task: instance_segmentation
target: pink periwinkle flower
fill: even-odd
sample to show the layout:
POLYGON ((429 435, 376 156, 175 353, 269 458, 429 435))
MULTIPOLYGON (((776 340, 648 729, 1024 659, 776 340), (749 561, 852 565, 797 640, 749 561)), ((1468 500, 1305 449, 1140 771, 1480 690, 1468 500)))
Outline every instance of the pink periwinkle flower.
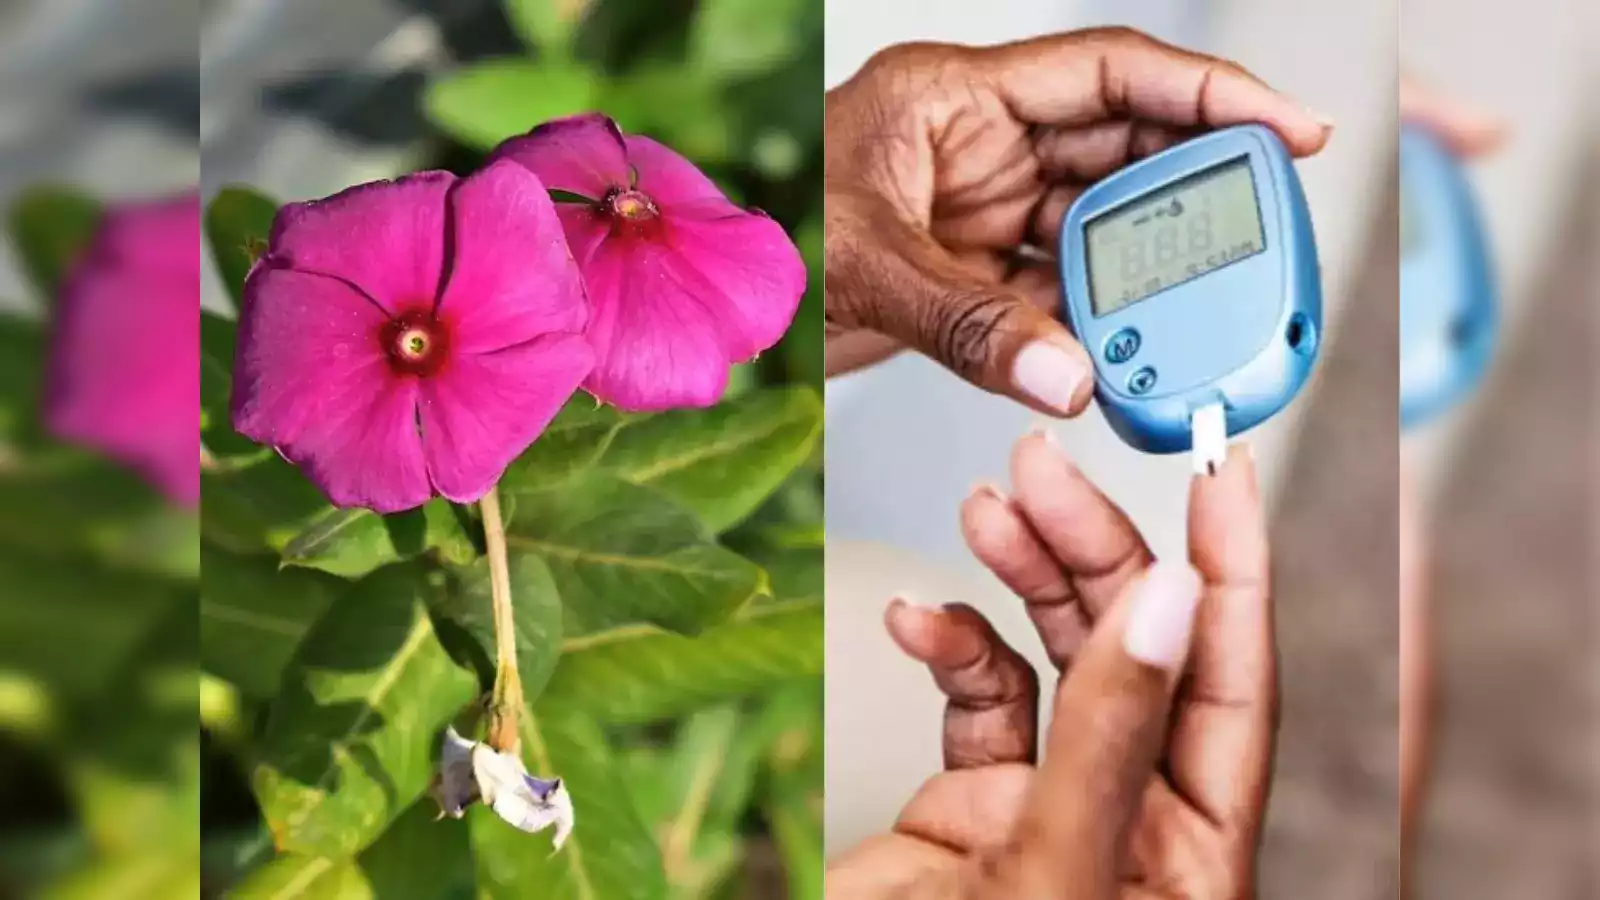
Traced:
POLYGON ((550 121, 499 146, 490 160, 511 160, 534 172, 549 188, 585 197, 586 203, 558 203, 557 210, 586 285, 594 315, 587 333, 597 361, 583 386, 598 398, 625 410, 646 411, 714 405, 725 391, 730 365, 747 361, 774 345, 789 327, 805 290, 806 270, 796 247, 778 224, 764 214, 740 209, 689 161, 651 138, 623 134, 613 120, 598 113, 550 121))
POLYGON ((44 401, 44 425, 59 439, 96 449, 140 472, 173 502, 192 507, 199 499, 199 420, 200 202, 192 192, 179 197, 115 206, 107 210, 87 251, 73 265, 63 283, 54 314, 44 401))
POLYGON ((461 180, 446 172, 425 172, 351 188, 324 200, 286 205, 276 217, 265 253, 246 279, 236 360, 232 419, 238 432, 278 449, 340 506, 366 507, 385 514, 418 506, 436 493, 458 502, 474 502, 491 488, 511 461, 535 440, 590 371, 594 356, 581 334, 589 318, 582 284, 545 187, 533 173, 503 162, 461 180))

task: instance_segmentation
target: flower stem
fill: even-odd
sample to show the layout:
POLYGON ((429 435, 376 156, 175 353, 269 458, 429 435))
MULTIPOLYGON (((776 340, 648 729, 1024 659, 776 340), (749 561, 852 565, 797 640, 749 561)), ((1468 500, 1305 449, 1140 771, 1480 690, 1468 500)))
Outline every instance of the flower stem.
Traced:
POLYGON ((519 748, 519 723, 524 703, 516 652, 516 641, 505 533, 498 495, 498 485, 494 485, 480 500, 490 573, 493 619, 496 642, 496 672, 490 704, 487 743, 497 751, 515 754, 519 748))

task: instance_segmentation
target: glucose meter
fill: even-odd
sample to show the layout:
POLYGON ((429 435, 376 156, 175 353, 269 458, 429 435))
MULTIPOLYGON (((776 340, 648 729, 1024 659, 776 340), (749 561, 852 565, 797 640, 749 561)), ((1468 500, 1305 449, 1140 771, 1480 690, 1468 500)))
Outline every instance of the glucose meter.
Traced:
POLYGON ((1419 127, 1403 127, 1400 142, 1400 409, 1402 428, 1417 425, 1454 406, 1471 392, 1489 366, 1497 326, 1496 297, 1486 244, 1468 183, 1455 157, 1434 136, 1419 127))
POLYGON ((1062 283, 1067 320, 1094 361, 1097 399, 1111 427, 1127 444, 1149 453, 1172 453, 1193 449, 1219 464, 1228 436, 1253 427, 1282 409, 1302 389, 1316 359, 1321 328, 1321 283, 1311 219, 1290 154, 1272 131, 1257 124, 1215 131, 1135 163, 1089 188, 1068 210, 1061 233, 1062 283))

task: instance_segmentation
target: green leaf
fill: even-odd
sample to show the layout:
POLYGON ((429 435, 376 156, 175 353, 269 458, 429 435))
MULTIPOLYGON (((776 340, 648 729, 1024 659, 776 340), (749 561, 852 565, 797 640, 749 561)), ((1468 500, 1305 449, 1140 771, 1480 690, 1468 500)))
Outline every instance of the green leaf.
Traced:
POLYGON ((820 791, 806 792, 798 790, 786 793, 768 804, 764 813, 777 844, 788 886, 787 896, 796 900, 821 900, 823 896, 824 858, 820 791))
POLYGON ((215 458, 235 467, 269 455, 271 451, 238 434, 232 426, 230 409, 237 322, 202 309, 200 328, 200 372, 201 438, 203 447, 215 458))
POLYGON ((48 336, 44 323, 6 311, 0 313, 0 451, 8 443, 24 446, 36 443, 42 431, 38 416, 48 336))
POLYGON ((532 897, 584 900, 661 900, 666 892, 659 852, 649 832, 641 822, 600 729, 584 716, 542 712, 535 706, 534 714, 524 717, 521 730, 522 756, 531 773, 543 777, 561 777, 571 794, 575 810, 575 828, 560 852, 550 853, 547 832, 532 837, 513 828, 480 804, 472 807, 467 816, 478 869, 478 896, 484 900, 521 900, 532 897))
POLYGON ((736 834, 761 761, 759 754, 744 752, 746 745, 741 741, 742 729, 750 724, 735 706, 729 705, 706 710, 689 717, 679 729, 670 755, 653 775, 666 789, 652 792, 659 800, 651 807, 641 806, 661 843, 665 872, 676 897, 691 898, 707 897, 730 876, 742 856, 742 842, 736 834), (717 802, 724 796, 742 798, 735 809, 717 802))
POLYGON ((701 165, 729 162, 735 153, 736 130, 723 103, 722 88, 712 73, 686 67, 678 59, 647 59, 630 66, 627 70, 606 80, 601 89, 599 105, 628 133, 647 133, 666 142, 675 150, 701 165))
POLYGON ((419 508, 401 513, 384 516, 365 509, 345 509, 329 508, 283 546, 282 557, 284 565, 317 569, 344 577, 358 578, 384 565, 413 558, 429 550, 437 550, 448 561, 467 563, 477 554, 449 501, 437 498, 419 508))
POLYGON ((247 274, 265 248, 278 208, 277 202, 249 188, 235 185, 222 188, 206 210, 204 227, 221 278, 236 304, 241 303, 243 285, 247 274))
POLYGON ((53 303, 70 268, 90 245, 104 213, 99 203, 81 192, 60 185, 40 185, 24 191, 13 203, 9 211, 9 225, 21 263, 27 275, 47 304, 53 303))
POLYGON ((723 619, 767 588, 762 570, 718 544, 697 517, 654 490, 597 474, 553 489, 507 492, 512 501, 507 541, 515 551, 540 555, 550 567, 566 610, 565 633, 570 637, 625 623, 650 622, 675 631, 693 632, 723 619))
POLYGON ((593 107, 597 84, 594 74, 572 65, 550 65, 522 59, 497 59, 458 69, 428 86, 423 104, 430 118, 447 133, 469 147, 487 151, 508 137, 519 135, 548 120, 589 110, 593 107))
POLYGON ((764 72, 779 67, 794 56, 807 29, 801 27, 801 20, 814 12, 814 0, 699 0, 691 28, 689 55, 694 66, 728 79, 764 72))
POLYGON ((570 58, 571 43, 589 5, 589 0, 505 0, 506 14, 515 32, 523 42, 540 53, 541 58, 548 60, 565 60, 570 58))
MULTIPOLYGON (((538 556, 516 553, 508 560, 519 672, 526 701, 538 698, 554 669, 561 651, 562 607, 556 586, 547 566, 538 556)), ((444 590, 434 593, 430 608, 442 641, 459 659, 465 654, 485 691, 492 687, 495 670, 495 637, 488 561, 485 557, 472 565, 451 570, 444 590)))
POLYGON ((138 537, 136 528, 150 524, 164 504, 160 494, 136 472, 93 453, 53 446, 19 462, 14 471, 0 471, 0 541, 16 548, 61 555, 88 555, 103 559, 113 555, 118 543, 138 537))
POLYGON ((344 857, 365 848, 424 791, 432 773, 432 758, 440 729, 478 692, 475 676, 455 665, 436 637, 422 600, 424 581, 413 567, 401 565, 375 571, 334 604, 307 634, 284 676, 283 690, 270 709, 252 782, 263 813, 280 851, 344 857))
POLYGON ((8 670, 33 676, 58 694, 89 697, 103 696, 157 627, 166 620, 177 602, 192 601, 192 592, 186 599, 184 586, 166 579, 107 568, 89 561, 52 559, 15 547, 0 547, 0 657, 8 670))
POLYGON ((457 823, 436 823, 436 810, 428 799, 413 804, 376 843, 352 860, 289 854, 266 864, 224 896, 230 900, 465 900, 471 896, 472 858, 466 830, 457 823))
POLYGON ((200 649, 203 669, 231 683, 248 697, 267 698, 277 694, 284 671, 305 634, 350 585, 324 573, 295 569, 280 569, 276 559, 268 555, 240 556, 203 542, 201 549, 200 649))
POLYGON ((201 515, 203 536, 234 552, 253 553, 264 549, 281 550, 295 536, 330 509, 329 501, 296 467, 269 451, 267 455, 255 461, 222 467, 215 471, 202 472, 201 515))
POLYGON ((821 674, 823 663, 822 603, 818 599, 759 606, 737 620, 710 628, 696 637, 686 637, 643 625, 624 626, 565 640, 561 660, 540 701, 546 708, 579 709, 605 723, 638 723, 665 720, 722 700, 755 694, 792 679, 821 674))
POLYGON ((562 409, 538 439, 509 466, 500 483, 508 488, 524 489, 552 486, 571 479, 592 469, 620 430, 634 418, 598 401, 587 393, 578 392, 562 409))
POLYGON ((808 457, 822 430, 822 405, 810 388, 798 387, 752 392, 705 410, 674 411, 641 419, 616 434, 599 466, 635 484, 652 485, 696 513, 713 531, 722 532, 750 514, 808 457))

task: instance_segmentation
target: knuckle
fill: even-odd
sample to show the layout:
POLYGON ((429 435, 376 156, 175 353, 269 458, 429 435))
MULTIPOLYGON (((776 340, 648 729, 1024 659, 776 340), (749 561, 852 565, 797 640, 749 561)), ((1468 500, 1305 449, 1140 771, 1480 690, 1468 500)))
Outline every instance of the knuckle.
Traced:
POLYGON ((926 304, 924 330, 934 356, 964 378, 972 380, 983 376, 995 363, 997 339, 1021 309, 1021 302, 1006 296, 952 292, 934 298, 926 304))

